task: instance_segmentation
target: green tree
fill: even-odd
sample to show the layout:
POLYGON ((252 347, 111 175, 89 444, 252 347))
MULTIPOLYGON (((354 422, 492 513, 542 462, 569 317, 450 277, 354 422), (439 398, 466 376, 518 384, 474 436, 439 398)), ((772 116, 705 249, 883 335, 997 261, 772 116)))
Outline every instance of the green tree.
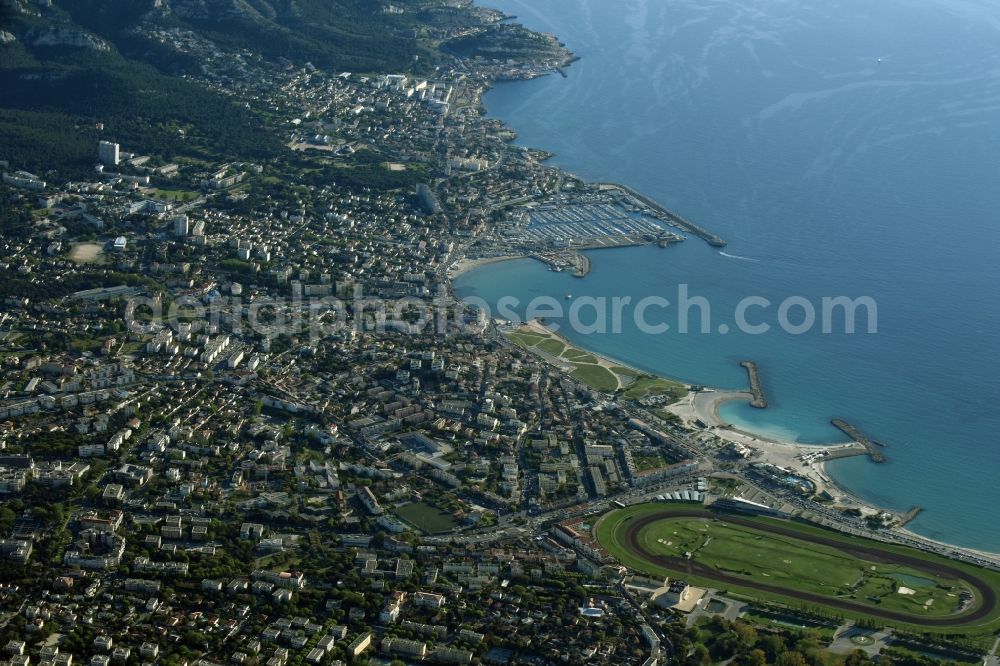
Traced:
POLYGON ((695 645, 690 656, 689 663, 704 666, 710 666, 713 662, 712 658, 706 646, 700 643, 695 645))
POLYGON ((848 655, 845 660, 845 666, 864 666, 870 662, 869 656, 862 650, 858 649, 848 655))
POLYGON ((737 621, 732 624, 732 628, 742 643, 747 646, 753 646, 757 641, 758 635, 756 630, 748 623, 741 621, 737 621))
POLYGON ((4 534, 8 533, 17 517, 17 514, 7 506, 0 507, 0 533, 4 534))
POLYGON ((786 651, 786 646, 782 637, 775 634, 769 634, 759 639, 758 647, 764 651, 766 655, 768 663, 775 663, 779 655, 786 651))
POLYGON ((735 666, 766 666, 767 662, 766 656, 762 650, 757 649, 746 653, 738 655, 731 663, 735 666))
POLYGON ((795 651, 789 651, 781 654, 774 662, 776 666, 808 666, 808 663, 805 657, 802 653, 795 651))

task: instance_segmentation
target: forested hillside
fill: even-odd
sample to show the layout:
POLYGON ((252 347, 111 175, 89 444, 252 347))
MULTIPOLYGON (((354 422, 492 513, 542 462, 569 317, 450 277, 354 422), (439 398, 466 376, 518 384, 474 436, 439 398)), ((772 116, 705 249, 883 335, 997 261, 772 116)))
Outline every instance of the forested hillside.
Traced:
POLYGON ((416 2, 396 1, 391 4, 403 13, 387 13, 389 4, 370 0, 165 0, 158 9, 151 0, 57 0, 56 4, 65 9, 76 23, 115 43, 130 57, 143 56, 147 45, 134 38, 134 27, 142 22, 193 30, 225 49, 252 49, 269 58, 285 57, 298 62, 311 61, 315 66, 365 72, 408 70, 423 66, 421 59, 429 65, 434 52, 423 47, 414 37, 421 27, 416 14, 416 2))
POLYGON ((252 111, 192 78, 202 73, 201 56, 172 46, 162 35, 183 35, 222 53, 252 52, 263 59, 341 70, 368 71, 406 71, 432 66, 435 52, 413 37, 420 31, 416 11, 406 11, 407 1, 395 3, 404 13, 385 13, 380 3, 363 0, 52 0, 7 0, 0 5, 0 156, 19 168, 50 176, 83 177, 95 163, 96 123, 104 123, 105 133, 125 145, 139 146, 150 154, 181 155, 210 160, 233 154, 249 159, 265 159, 276 154, 281 143, 252 111))

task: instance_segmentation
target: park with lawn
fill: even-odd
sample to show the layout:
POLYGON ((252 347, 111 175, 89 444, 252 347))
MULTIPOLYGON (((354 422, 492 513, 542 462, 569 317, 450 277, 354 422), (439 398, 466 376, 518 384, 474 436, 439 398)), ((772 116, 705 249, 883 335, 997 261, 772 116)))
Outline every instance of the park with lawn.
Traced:
POLYGON ((652 503, 615 510, 604 516, 595 527, 595 535, 603 548, 622 564, 648 575, 677 578, 759 600, 824 607, 835 614, 862 619, 874 619, 905 628, 953 631, 994 631, 1000 627, 1000 612, 997 607, 1000 573, 953 561, 931 553, 856 537, 797 521, 712 511, 703 507, 652 503))
POLYGON ((509 340, 529 350, 538 353, 544 358, 565 367, 574 378, 596 390, 607 393, 621 392, 626 399, 638 400, 656 396, 664 396, 668 402, 673 402, 688 394, 685 385, 679 382, 642 373, 632 368, 614 364, 589 352, 576 348, 563 338, 547 330, 543 326, 533 323, 506 334, 509 340))

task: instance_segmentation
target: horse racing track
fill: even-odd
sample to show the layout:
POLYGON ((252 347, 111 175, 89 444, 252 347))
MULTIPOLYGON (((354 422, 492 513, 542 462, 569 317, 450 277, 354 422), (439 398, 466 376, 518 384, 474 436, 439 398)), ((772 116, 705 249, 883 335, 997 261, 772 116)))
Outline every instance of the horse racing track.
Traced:
POLYGON ((603 548, 626 566, 646 574, 685 578, 691 583, 726 589, 747 596, 823 607, 855 617, 874 618, 915 627, 953 629, 986 625, 998 621, 997 594, 1000 574, 915 549, 887 545, 793 521, 711 511, 701 507, 646 504, 613 511, 600 519, 593 532, 603 548))

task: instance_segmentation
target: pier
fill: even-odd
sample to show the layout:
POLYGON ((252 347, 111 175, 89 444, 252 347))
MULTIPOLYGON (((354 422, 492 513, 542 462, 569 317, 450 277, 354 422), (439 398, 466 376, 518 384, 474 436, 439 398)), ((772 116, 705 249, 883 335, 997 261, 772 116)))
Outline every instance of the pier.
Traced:
POLYGON ((598 186, 607 189, 616 189, 628 195, 659 214, 663 220, 706 241, 710 245, 714 247, 722 247, 726 246, 726 241, 715 234, 691 222, 679 215, 667 209, 654 200, 625 185, 613 183, 603 183, 598 186))
POLYGON ((847 422, 841 419, 832 419, 831 424, 840 430, 850 438, 864 447, 870 459, 876 463, 883 463, 888 460, 887 456, 880 450, 884 445, 865 436, 858 428, 847 422))
POLYGON ((657 243, 660 248, 664 248, 674 243, 680 242, 684 239, 674 234, 666 234, 661 236, 657 239, 657 243))
POLYGON ((767 408, 768 404, 760 378, 759 369, 757 365, 754 361, 744 361, 739 364, 746 369, 749 377, 750 386, 753 397, 749 403, 753 408, 763 409, 767 408))

